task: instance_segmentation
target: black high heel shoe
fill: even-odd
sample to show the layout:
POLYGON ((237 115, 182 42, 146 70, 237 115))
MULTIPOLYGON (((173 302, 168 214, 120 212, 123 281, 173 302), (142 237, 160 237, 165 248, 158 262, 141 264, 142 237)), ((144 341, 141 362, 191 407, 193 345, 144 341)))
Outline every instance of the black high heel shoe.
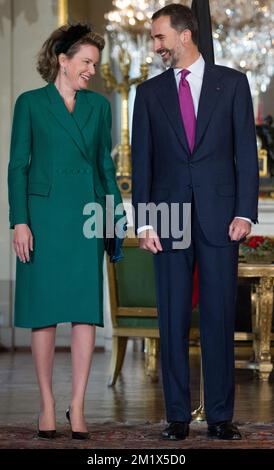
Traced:
MULTIPOLYGON (((89 439, 90 435, 89 436, 89 432, 72 431, 72 426, 71 428, 71 433, 72 439, 85 440, 89 439)), ((66 417, 70 425, 71 426, 71 421, 70 416, 70 405, 66 411, 66 417)))
POLYGON ((40 430, 39 427, 39 422, 40 414, 39 412, 37 423, 37 436, 38 438, 47 439, 54 439, 56 436, 56 430, 40 430))

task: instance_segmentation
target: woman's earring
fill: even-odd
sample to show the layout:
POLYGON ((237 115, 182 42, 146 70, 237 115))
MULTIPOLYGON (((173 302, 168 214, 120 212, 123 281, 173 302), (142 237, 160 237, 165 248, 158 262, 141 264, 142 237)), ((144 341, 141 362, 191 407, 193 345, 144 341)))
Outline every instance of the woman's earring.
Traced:
POLYGON ((65 67, 63 67, 63 73, 66 77, 67 76, 67 72, 65 67))

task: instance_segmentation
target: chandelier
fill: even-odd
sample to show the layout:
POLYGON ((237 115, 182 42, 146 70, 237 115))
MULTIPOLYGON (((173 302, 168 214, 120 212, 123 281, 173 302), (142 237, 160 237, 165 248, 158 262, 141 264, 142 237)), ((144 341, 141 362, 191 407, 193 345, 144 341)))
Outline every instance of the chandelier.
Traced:
MULTIPOLYGON (((150 75, 153 75, 161 70, 163 66, 159 57, 153 53, 150 41, 150 36, 151 18, 154 12, 165 6, 166 4, 171 3, 169 0, 113 0, 113 4, 115 9, 104 15, 107 22, 106 30, 109 34, 113 45, 112 50, 112 57, 116 60, 119 53, 120 48, 128 50, 133 60, 140 60, 141 64, 145 62, 150 64, 150 75)), ((182 3, 189 6, 192 0, 187 0, 177 3, 182 3)))
MULTIPOLYGON (((210 0, 210 6, 212 21, 215 61, 218 64, 226 65, 247 73, 253 96, 257 95, 261 92, 265 92, 274 73, 274 0, 210 0)), ((113 0, 114 10, 106 14, 107 24, 107 30, 114 44, 128 50, 132 56, 147 62, 157 69, 163 67, 160 58, 154 56, 150 42, 150 21, 153 13, 170 2, 170 0, 113 0)), ((192 0, 177 0, 171 3, 181 3, 191 7, 192 0)), ((113 49, 115 57, 115 46, 113 49)))
POLYGON ((251 22, 255 16, 260 16, 266 14, 269 10, 270 6, 272 2, 268 0, 210 0, 210 7, 214 20, 221 24, 225 24, 229 25, 232 20, 234 24, 240 27, 243 23, 245 24, 251 22))
POLYGON ((212 19, 214 46, 216 63, 223 64, 237 69, 243 72, 247 73, 249 80, 253 96, 266 91, 269 84, 274 73, 274 0, 210 0, 210 4, 212 19))
POLYGON ((105 17, 109 22, 110 30, 116 29, 117 30, 125 30, 134 34, 142 33, 144 29, 149 30, 151 17, 155 11, 161 8, 170 2, 163 0, 113 0, 113 4, 116 8, 116 10, 108 12, 105 17))

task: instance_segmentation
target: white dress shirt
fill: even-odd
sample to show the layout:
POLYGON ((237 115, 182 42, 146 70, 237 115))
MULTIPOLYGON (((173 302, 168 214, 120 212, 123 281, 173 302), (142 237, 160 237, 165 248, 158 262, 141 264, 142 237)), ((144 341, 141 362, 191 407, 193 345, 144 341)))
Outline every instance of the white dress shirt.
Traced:
MULTIPOLYGON (((198 108, 203 78, 205 65, 206 64, 201 54, 198 59, 186 69, 191 72, 186 77, 186 79, 189 83, 195 111, 196 118, 197 118, 198 108)), ((181 73, 182 69, 180 68, 175 68, 174 73, 177 86, 177 90, 179 91, 179 85, 181 77, 181 73)))
MULTIPOLYGON (((203 79, 205 65, 206 64, 201 54, 198 59, 186 69, 191 72, 186 76, 186 80, 188 81, 190 88, 193 101, 196 118, 197 118, 198 108, 203 79)), ((174 68, 174 74, 178 92, 179 90, 179 86, 181 75, 182 68, 174 68)), ((137 234, 138 234, 145 230, 152 229, 154 228, 148 224, 137 229, 137 234)), ((239 216, 234 217, 237 218, 242 219, 251 223, 251 219, 239 216)))

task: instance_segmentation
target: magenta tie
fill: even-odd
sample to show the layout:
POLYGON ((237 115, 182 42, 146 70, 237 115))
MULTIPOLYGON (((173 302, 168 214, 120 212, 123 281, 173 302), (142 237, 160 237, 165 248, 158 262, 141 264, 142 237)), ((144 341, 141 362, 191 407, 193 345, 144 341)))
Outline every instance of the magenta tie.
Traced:
POLYGON ((194 147, 195 140, 196 120, 194 105, 191 93, 190 85, 186 79, 186 76, 191 72, 184 68, 181 72, 181 77, 179 85, 179 98, 181 114, 188 143, 191 154, 194 147))

